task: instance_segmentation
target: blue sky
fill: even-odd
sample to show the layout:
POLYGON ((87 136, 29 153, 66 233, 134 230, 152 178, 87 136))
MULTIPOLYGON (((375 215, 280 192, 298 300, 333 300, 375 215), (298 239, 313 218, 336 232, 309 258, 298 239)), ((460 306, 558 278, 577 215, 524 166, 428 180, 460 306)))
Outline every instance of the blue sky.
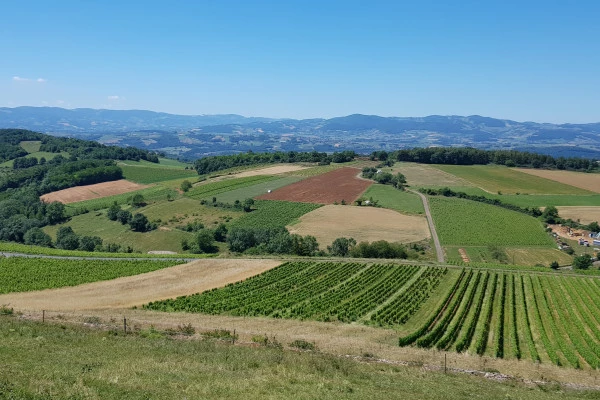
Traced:
POLYGON ((9 0, 0 4, 0 106, 11 107, 22 105, 127 109, 145 109, 184 114, 236 113, 248 116, 304 118, 337 116, 358 113, 388 116, 461 115, 476 114, 522 121, 567 122, 600 122, 600 1, 351 1, 49 1, 9 0))

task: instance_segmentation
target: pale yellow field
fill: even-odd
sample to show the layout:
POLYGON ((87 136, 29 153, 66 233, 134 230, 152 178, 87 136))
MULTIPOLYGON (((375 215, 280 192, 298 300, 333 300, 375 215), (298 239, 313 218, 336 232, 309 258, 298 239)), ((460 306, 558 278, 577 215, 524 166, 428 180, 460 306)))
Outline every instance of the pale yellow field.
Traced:
POLYGON ((568 171, 547 170, 535 169, 517 168, 518 171, 552 180, 569 185, 588 190, 593 192, 600 193, 600 174, 596 173, 587 173, 568 171))
POLYGON ((559 215, 561 218, 570 219, 581 222, 583 224, 588 224, 592 222, 600 222, 600 205, 598 206, 561 206, 555 207, 559 210, 559 215))
POLYGON ((297 165, 289 164, 287 165, 280 165, 259 169, 246 171, 235 174, 232 175, 237 178, 254 176, 263 175, 275 175, 290 172, 302 170, 308 168, 308 167, 297 165))
POLYGON ((396 163, 393 168, 383 168, 382 170, 390 172, 394 174, 400 172, 405 175, 408 184, 412 186, 438 186, 459 187, 472 186, 474 185, 466 180, 428 165, 415 163, 403 163, 396 163))
POLYGON ((397 242, 408 243, 428 239, 430 235, 426 217, 404 215, 392 210, 380 208, 336 205, 326 205, 301 217, 299 223, 287 227, 291 232, 303 235, 311 235, 317 238, 321 248, 331 244, 338 237, 352 237, 358 242, 384 240, 391 242, 397 242))

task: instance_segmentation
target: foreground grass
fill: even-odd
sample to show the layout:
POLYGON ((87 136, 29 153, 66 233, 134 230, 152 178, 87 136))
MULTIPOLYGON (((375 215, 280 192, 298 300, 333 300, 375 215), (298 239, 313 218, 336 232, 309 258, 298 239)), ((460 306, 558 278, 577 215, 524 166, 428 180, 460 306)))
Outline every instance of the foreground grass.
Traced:
POLYGON ((502 383, 462 374, 446 374, 415 368, 373 363, 364 363, 318 353, 302 353, 273 348, 254 348, 204 340, 175 340, 147 332, 137 335, 122 336, 114 332, 96 331, 64 325, 60 326, 18 320, 13 317, 0 317, 0 398, 29 399, 72 398, 106 399, 229 398, 259 399, 272 398, 317 399, 328 398, 345 399, 400 398, 431 399, 504 399, 509 398, 536 399, 596 398, 597 392, 562 389, 557 385, 548 385, 541 387, 526 387, 516 382, 502 383))

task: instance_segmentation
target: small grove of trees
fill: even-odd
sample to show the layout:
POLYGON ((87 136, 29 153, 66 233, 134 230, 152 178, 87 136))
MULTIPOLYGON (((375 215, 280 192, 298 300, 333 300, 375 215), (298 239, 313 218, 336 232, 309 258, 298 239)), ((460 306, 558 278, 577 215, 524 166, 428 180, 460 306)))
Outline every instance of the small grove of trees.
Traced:
POLYGON ((189 181, 187 180, 185 180, 181 183, 180 188, 183 192, 188 192, 192 187, 192 183, 189 181))
POLYGON ((404 245, 400 243, 391 243, 384 240, 370 242, 362 242, 358 243, 352 238, 347 238, 341 237, 334 240, 332 245, 327 247, 328 253, 333 256, 342 257, 367 258, 397 258, 402 259, 418 257, 418 252, 424 252, 422 246, 415 244, 408 248, 404 245))
POLYGON ((589 269, 592 265, 593 264, 592 260, 590 256, 586 254, 584 254, 574 257, 572 264, 573 269, 589 269))
POLYGON ((232 204, 230 203, 226 203, 218 201, 216 197, 213 197, 211 202, 203 198, 200 202, 201 205, 205 205, 210 206, 217 208, 242 210, 245 212, 251 212, 255 203, 252 198, 248 198, 243 201, 237 200, 232 204))
POLYGON ((225 224, 221 223, 213 230, 205 229, 202 223, 196 221, 193 225, 192 232, 196 232, 192 240, 183 239, 181 243, 183 251, 189 250, 190 252, 199 254, 206 253, 216 253, 219 249, 215 242, 225 242, 227 237, 228 230, 225 224))
POLYGON ((128 210, 123 210, 115 201, 109 208, 107 212, 107 218, 112 221, 119 221, 122 225, 129 224, 132 231, 141 232, 146 232, 157 228, 156 224, 149 222, 147 218, 144 214, 138 213, 134 215, 128 210))
POLYGON ((372 179, 381 184, 390 184, 396 188, 403 190, 406 184, 406 178, 403 174, 398 172, 396 175, 388 172, 384 172, 375 168, 369 167, 365 167, 362 171, 362 176, 367 179, 372 179))
POLYGON ((301 256, 315 256, 319 250, 318 242, 315 237, 309 235, 305 236, 294 234, 290 234, 285 227, 270 228, 234 227, 229 230, 226 240, 230 250, 234 252, 244 252, 248 254, 291 254, 301 256))

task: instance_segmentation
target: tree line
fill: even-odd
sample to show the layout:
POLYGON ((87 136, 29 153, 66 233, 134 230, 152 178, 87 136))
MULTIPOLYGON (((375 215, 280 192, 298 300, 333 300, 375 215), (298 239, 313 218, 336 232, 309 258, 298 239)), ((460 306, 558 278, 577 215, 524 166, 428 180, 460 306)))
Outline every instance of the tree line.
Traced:
POLYGON ((573 157, 569 158, 561 157, 555 158, 548 155, 512 150, 483 150, 472 148, 455 148, 434 147, 426 148, 403 149, 391 152, 381 151, 373 152, 370 157, 373 160, 385 161, 389 160, 396 161, 415 162, 429 164, 472 165, 484 165, 491 164, 504 165, 510 167, 521 167, 554 169, 580 171, 592 171, 600 168, 599 164, 594 160, 573 157))
POLYGON ((262 153, 255 153, 251 152, 233 155, 217 156, 211 156, 202 158, 195 161, 194 166, 199 175, 207 174, 235 167, 246 166, 250 166, 260 164, 287 163, 305 162, 316 163, 323 165, 327 165, 332 162, 337 163, 342 163, 352 161, 358 155, 353 151, 346 151, 330 154, 315 151, 311 152, 298 152, 294 151, 284 152, 262 153))

